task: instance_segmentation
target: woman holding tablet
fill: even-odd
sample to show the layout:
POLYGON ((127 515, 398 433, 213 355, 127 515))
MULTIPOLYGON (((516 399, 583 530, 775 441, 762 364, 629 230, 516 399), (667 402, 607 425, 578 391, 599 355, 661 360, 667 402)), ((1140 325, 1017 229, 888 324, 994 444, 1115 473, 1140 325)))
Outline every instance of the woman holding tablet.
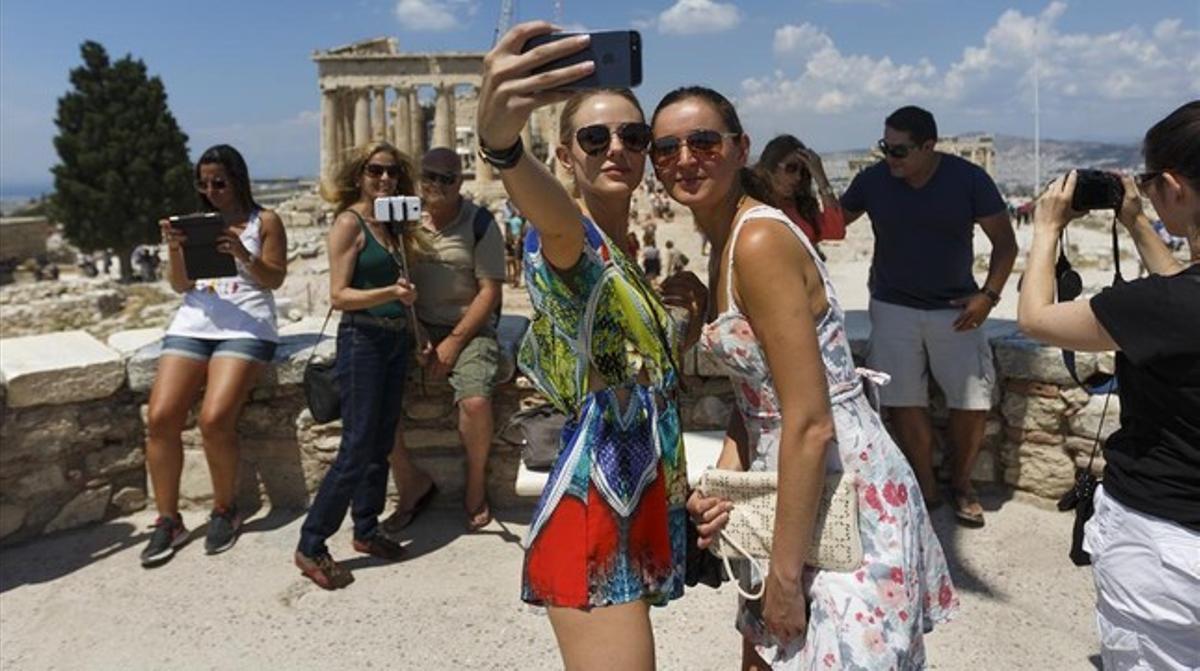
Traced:
POLYGON ((174 291, 184 294, 184 301, 168 327, 148 405, 147 461, 159 514, 150 541, 140 556, 144 567, 166 563, 189 536, 177 507, 183 462, 182 432, 189 412, 203 387, 204 394, 197 420, 213 485, 213 508, 207 528, 206 551, 213 555, 233 546, 241 521, 234 500, 239 457, 236 428, 243 404, 263 369, 273 358, 278 339, 273 291, 282 285, 286 272, 286 235, 280 217, 253 201, 246 163, 238 151, 229 145, 217 145, 203 152, 195 168, 196 187, 204 210, 219 212, 227 226, 217 239, 217 250, 235 258, 236 276, 189 281, 182 251, 187 235, 164 219, 159 225, 169 250, 167 277, 174 291))

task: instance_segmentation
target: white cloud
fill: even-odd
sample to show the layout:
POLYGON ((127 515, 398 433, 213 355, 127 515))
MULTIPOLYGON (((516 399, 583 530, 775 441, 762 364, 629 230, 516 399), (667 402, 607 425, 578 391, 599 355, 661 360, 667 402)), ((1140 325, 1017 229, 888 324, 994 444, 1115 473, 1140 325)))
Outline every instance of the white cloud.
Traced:
POLYGON ((668 34, 695 34, 721 32, 735 27, 742 20, 737 5, 709 0, 676 0, 676 3, 657 16, 657 25, 660 32, 668 34))
POLYGON ((861 114, 880 120, 881 115, 907 102, 929 106, 941 118, 947 115, 986 130, 997 120, 1027 117, 1032 107, 1035 52, 1037 57, 1043 119, 1048 113, 1066 116, 1088 110, 1097 118, 1120 119, 1121 111, 1140 109, 1139 120, 1154 112, 1160 117, 1183 100, 1200 96, 1200 32, 1175 19, 1160 20, 1149 33, 1136 25, 1099 33, 1066 33, 1055 27, 1068 5, 1055 1, 1037 15, 1026 15, 1014 9, 1003 12, 978 43, 965 48, 957 61, 940 69, 925 58, 901 64, 888 58, 842 52, 831 35, 813 24, 787 25, 775 29, 773 47, 777 61, 773 74, 746 78, 742 83, 740 104, 748 116, 779 125, 801 113, 828 120, 831 115, 861 114))
POLYGON ((395 9, 395 15, 404 28, 412 30, 445 31, 457 28, 461 22, 460 13, 469 17, 474 15, 478 8, 477 3, 470 0, 398 0, 395 9))

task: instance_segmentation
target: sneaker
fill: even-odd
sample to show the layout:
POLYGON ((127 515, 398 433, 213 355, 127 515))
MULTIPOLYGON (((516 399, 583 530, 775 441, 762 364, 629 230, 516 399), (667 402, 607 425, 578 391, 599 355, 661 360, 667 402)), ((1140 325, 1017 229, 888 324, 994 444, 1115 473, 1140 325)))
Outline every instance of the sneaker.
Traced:
POLYGON ((353 546, 356 551, 389 561, 399 561, 405 557, 406 551, 400 544, 385 534, 378 531, 366 539, 354 539, 353 546))
POLYGON ((339 564, 327 553, 310 557, 297 550, 294 555, 294 563, 301 570, 302 574, 323 589, 332 590, 346 587, 354 581, 354 577, 350 571, 339 564))
POLYGON ((177 548, 183 545, 189 539, 189 533, 183 523, 182 518, 177 515, 174 517, 160 516, 156 519, 150 541, 140 555, 142 566, 151 567, 164 563, 173 557, 177 548))
POLYGON ((242 520, 236 506, 214 509, 210 515, 205 542, 205 549, 207 554, 212 555, 226 551, 234 545, 237 539, 242 520))

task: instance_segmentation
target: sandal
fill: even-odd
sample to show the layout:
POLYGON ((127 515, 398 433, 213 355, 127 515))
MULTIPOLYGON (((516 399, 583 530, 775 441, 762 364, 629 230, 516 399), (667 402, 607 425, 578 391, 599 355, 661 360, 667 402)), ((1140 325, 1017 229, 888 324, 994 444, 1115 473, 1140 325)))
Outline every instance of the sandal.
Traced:
POLYGON ((955 515, 959 522, 965 526, 976 528, 983 527, 985 523, 982 506, 976 493, 972 488, 962 491, 954 490, 954 499, 955 515))
POLYGON ((397 509, 381 523, 381 527, 388 533, 396 533, 411 525, 422 513, 428 509, 439 491, 436 483, 431 480, 429 488, 414 503, 410 508, 403 510, 397 509))
POLYGON ((486 496, 479 506, 474 510, 467 511, 466 526, 468 532, 476 532, 488 526, 493 520, 490 509, 486 496))

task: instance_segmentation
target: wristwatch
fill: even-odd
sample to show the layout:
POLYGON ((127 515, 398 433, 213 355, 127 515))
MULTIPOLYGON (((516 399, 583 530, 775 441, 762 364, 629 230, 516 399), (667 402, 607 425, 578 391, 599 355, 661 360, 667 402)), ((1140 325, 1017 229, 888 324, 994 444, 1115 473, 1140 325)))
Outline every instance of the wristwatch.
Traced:
POLYGON ((524 152, 523 142, 518 135, 517 141, 511 146, 505 149, 499 150, 491 149, 480 142, 479 147, 479 154, 483 160, 497 169, 500 170, 510 169, 516 166, 524 152))
POLYGON ((1001 299, 1001 295, 996 291, 990 288, 985 286, 979 291, 983 294, 989 298, 993 305, 993 306, 998 305, 1001 299))

